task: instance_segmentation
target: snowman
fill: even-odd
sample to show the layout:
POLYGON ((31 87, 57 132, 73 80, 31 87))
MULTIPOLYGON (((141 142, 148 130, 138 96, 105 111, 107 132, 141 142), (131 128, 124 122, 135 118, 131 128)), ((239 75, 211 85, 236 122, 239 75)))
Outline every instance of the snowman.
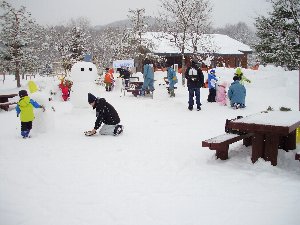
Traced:
POLYGON ((70 75, 73 81, 72 90, 71 94, 70 95, 70 100, 74 107, 81 108, 85 108, 89 107, 87 100, 88 93, 97 93, 97 87, 95 83, 95 81, 97 77, 97 69, 96 65, 90 62, 77 62, 72 66, 70 75))

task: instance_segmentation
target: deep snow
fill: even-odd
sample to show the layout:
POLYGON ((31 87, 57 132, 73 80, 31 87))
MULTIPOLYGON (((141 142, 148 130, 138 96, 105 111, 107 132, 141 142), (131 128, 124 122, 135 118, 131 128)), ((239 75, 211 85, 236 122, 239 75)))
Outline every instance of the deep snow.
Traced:
MULTIPOLYGON (((297 225, 300 220, 299 208, 300 196, 300 162, 295 160, 295 151, 286 152, 279 150, 278 163, 276 167, 260 158, 254 165, 251 161, 251 147, 246 147, 240 142, 230 145, 229 160, 224 161, 215 159, 215 152, 200 146, 203 140, 224 133, 225 119, 248 115, 265 110, 270 106, 276 110, 283 106, 298 111, 298 97, 299 79, 298 71, 287 72, 280 68, 262 66, 258 71, 244 70, 244 74, 251 80, 251 84, 247 84, 246 109, 234 110, 226 106, 206 102, 209 89, 201 89, 202 110, 190 112, 187 108, 188 94, 187 89, 179 84, 175 98, 169 98, 163 83, 163 72, 155 72, 155 99, 136 97, 128 93, 120 98, 120 80, 117 80, 115 89, 108 94, 101 86, 95 96, 105 97, 118 111, 125 129, 123 134, 117 137, 109 136, 84 137, 83 132, 92 129, 95 119, 95 112, 90 108, 74 108, 70 102, 62 102, 57 94, 52 102, 47 101, 49 90, 57 89, 58 79, 37 77, 34 80, 43 91, 29 95, 47 106, 46 113, 36 110, 36 117, 31 138, 23 140, 20 136, 20 123, 13 108, 10 112, 0 111, 0 225, 100 225, 197 225, 201 224, 210 225, 226 224, 231 225, 267 225, 297 225), (55 112, 51 111, 51 106, 55 108, 55 112)), ((4 84, 0 83, 0 93, 17 93, 16 84, 12 76, 8 76, 4 84)), ((235 69, 217 68, 217 76, 230 83, 235 69)), ((27 88, 27 80, 22 80, 23 88, 27 88)), ((299 143, 296 150, 300 150, 299 143)))

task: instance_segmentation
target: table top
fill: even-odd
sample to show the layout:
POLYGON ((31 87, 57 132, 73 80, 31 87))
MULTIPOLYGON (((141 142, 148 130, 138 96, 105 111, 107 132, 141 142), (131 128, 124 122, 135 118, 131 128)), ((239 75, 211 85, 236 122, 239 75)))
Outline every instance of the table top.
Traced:
POLYGON ((239 129, 240 131, 251 132, 273 133, 277 133, 283 135, 287 135, 293 131, 300 126, 300 111, 265 111, 259 113, 250 115, 246 117, 229 122, 228 127, 234 129, 239 129))

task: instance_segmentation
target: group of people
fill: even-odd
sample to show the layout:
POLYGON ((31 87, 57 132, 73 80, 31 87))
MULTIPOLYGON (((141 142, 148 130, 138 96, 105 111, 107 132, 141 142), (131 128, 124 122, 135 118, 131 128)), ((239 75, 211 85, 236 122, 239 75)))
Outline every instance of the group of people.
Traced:
MULTIPOLYGON (((244 108, 245 106, 246 89, 243 82, 252 82, 244 76, 240 68, 237 68, 232 81, 227 93, 226 90, 226 82, 219 84, 215 69, 210 70, 208 77, 208 83, 209 93, 207 101, 210 102, 218 102, 223 105, 226 105, 226 96, 228 95, 231 107, 236 108, 244 108)), ((96 134, 98 129, 100 128, 99 133, 103 135, 112 135, 117 136, 123 132, 123 127, 120 123, 120 119, 118 114, 114 107, 103 98, 98 98, 88 92, 88 102, 95 111, 96 109, 96 120, 93 129, 85 132, 85 136, 91 136, 96 134)), ((185 71, 185 79, 187 80, 187 84, 189 95, 188 108, 191 112, 196 102, 196 109, 201 111, 200 88, 204 86, 204 76, 202 70, 198 66, 196 61, 192 61, 185 71)), ((20 114, 21 126, 21 134, 23 138, 28 138, 32 127, 32 122, 34 119, 34 115, 33 108, 42 108, 44 112, 46 108, 29 97, 26 90, 21 90, 19 93, 20 100, 17 104, 16 110, 18 118, 20 114)), ((154 91, 154 71, 153 66, 149 61, 145 61, 144 70, 144 82, 142 88, 142 95, 147 90, 154 91)), ((169 82, 169 89, 170 97, 175 97, 174 86, 178 81, 176 75, 176 73, 170 64, 167 64, 167 78, 169 82)), ((120 72, 120 76, 126 80, 128 85, 130 75, 125 69, 120 72)), ((113 73, 107 68, 106 75, 110 77, 110 80, 113 80, 113 73)), ((105 82, 106 84, 106 90, 110 91, 112 86, 112 82, 105 82)))
MULTIPOLYGON (((245 106, 246 89, 244 85, 244 81, 245 82, 251 83, 251 81, 243 75, 243 73, 240 67, 238 67, 234 75, 233 80, 228 90, 228 97, 230 101, 230 106, 236 109, 239 108, 244 108, 245 106)), ((218 84, 218 79, 215 73, 216 73, 215 69, 211 69, 208 75, 208 83, 209 93, 207 101, 210 102, 218 102, 222 105, 226 105, 226 99, 227 93, 226 89, 227 83, 225 82, 220 83, 222 84, 218 84)))
MULTIPOLYGON (((240 67, 238 67, 235 72, 233 79, 233 81, 230 86, 227 93, 226 89, 228 84, 224 81, 222 83, 218 83, 219 79, 216 75, 216 70, 212 68, 209 72, 208 77, 208 84, 209 92, 207 100, 209 102, 218 102, 222 105, 227 105, 227 95, 230 101, 230 106, 236 109, 245 107, 246 87, 245 89, 244 83, 246 82, 250 83, 251 81, 243 75, 243 73, 240 67)), ((188 109, 193 111, 193 107, 196 102, 197 111, 201 110, 200 93, 200 88, 204 86, 204 76, 202 71, 198 65, 196 61, 192 61, 190 66, 188 66, 185 73, 185 77, 187 80, 187 85, 189 93, 188 109)))

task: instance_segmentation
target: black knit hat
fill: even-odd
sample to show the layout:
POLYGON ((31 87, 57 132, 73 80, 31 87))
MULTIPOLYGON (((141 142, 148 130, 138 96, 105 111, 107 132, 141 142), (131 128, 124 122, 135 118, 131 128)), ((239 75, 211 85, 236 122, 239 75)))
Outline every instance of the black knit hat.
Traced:
POLYGON ((90 93, 88 93, 88 100, 89 104, 90 104, 96 101, 97 98, 92 94, 90 93))
POLYGON ((240 80, 240 78, 239 77, 235 75, 233 78, 234 81, 240 80))
POLYGON ((25 96, 28 96, 28 94, 26 90, 20 90, 19 93, 19 97, 21 98, 25 96))

